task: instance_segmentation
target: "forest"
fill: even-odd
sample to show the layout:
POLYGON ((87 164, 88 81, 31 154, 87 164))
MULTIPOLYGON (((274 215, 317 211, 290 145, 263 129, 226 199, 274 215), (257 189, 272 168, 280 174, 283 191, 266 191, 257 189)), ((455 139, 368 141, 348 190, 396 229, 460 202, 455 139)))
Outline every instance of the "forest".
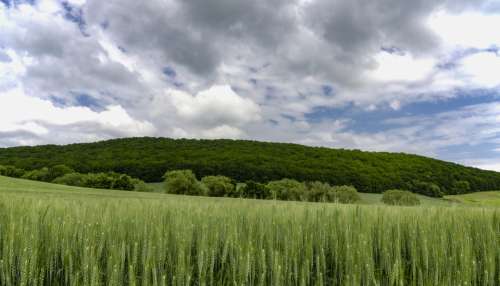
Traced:
POLYGON ((448 195, 500 189, 500 173, 473 168, 421 156, 401 153, 373 152, 315 147, 284 143, 274 143, 239 140, 211 140, 177 139, 142 137, 138 138, 116 139, 92 143, 85 143, 65 145, 49 145, 25 147, 0 148, 0 165, 13 166, 27 170, 33 170, 63 164, 81 173, 117 172, 149 182, 160 182, 165 172, 172 170, 191 169, 198 178, 213 175, 222 175, 241 182, 250 180, 264 183, 285 178, 301 181, 319 181, 339 186, 344 185, 354 186, 359 192, 378 193, 391 189, 403 189, 418 193, 434 196, 448 195))

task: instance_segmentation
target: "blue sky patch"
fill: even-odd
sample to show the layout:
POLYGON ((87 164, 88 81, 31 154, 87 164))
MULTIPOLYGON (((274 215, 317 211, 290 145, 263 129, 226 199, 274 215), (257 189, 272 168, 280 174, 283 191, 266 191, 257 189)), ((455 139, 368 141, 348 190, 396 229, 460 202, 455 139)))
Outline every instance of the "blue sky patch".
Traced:
POLYGON ((168 78, 172 78, 170 79, 176 78, 177 74, 175 70, 171 67, 169 66, 167 66, 162 69, 162 73, 168 77, 168 78))

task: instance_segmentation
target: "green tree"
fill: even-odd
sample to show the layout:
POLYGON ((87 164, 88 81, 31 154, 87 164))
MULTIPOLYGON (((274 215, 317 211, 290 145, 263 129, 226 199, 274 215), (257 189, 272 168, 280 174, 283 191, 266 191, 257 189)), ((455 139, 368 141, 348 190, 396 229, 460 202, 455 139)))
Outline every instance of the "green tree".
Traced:
POLYGON ((53 183, 66 185, 73 186, 79 186, 83 187, 85 184, 85 179, 86 175, 79 173, 75 172, 73 173, 69 173, 59 177, 53 180, 53 183))
POLYGON ((49 169, 46 167, 42 167, 44 168, 28 171, 21 177, 24 179, 39 181, 49 181, 49 169))
POLYGON ((455 181, 452 185, 452 192, 455 194, 465 194, 470 192, 471 191, 471 187, 469 182, 464 180, 458 180, 460 181, 455 181))
POLYGON ((235 186, 233 184, 231 179, 227 177, 223 176, 207 176, 202 178, 201 182, 207 189, 207 195, 213 197, 217 197, 232 196, 235 190, 235 186))
POLYGON ((440 187, 437 185, 433 183, 428 182, 424 182, 417 180, 413 180, 407 184, 408 190, 414 193, 417 193, 432 197, 443 197, 443 194, 440 187))
POLYGON ((335 186, 332 188, 335 195, 335 202, 346 204, 354 203, 360 201, 361 199, 356 189, 352 186, 335 186))
POLYGON ((242 189, 242 193, 243 197, 247 198, 260 199, 268 199, 272 198, 271 190, 264 184, 260 183, 251 180, 246 182, 245 183, 242 189))
POLYGON ((18 178, 22 177, 25 173, 26 172, 22 169, 18 168, 14 166, 7 165, 7 166, 0 165, 0 175, 5 176, 11 177, 18 178))
POLYGON ((203 195, 203 189, 201 185, 197 179, 194 173, 190 170, 175 170, 175 171, 167 171, 163 177, 165 180, 165 188, 167 193, 175 194, 192 195, 203 195))
POLYGON ((60 165, 56 165, 49 168, 49 171, 47 175, 47 181, 52 181, 57 178, 70 173, 74 173, 76 171, 71 168, 63 164, 58 164, 60 165))
POLYGON ((306 184, 308 189, 307 194, 307 199, 308 201, 317 202, 324 202, 329 201, 328 197, 330 192, 332 191, 332 187, 327 183, 316 181, 312 182, 310 182, 306 184))
POLYGON ((292 179, 281 179, 283 180, 272 181, 267 184, 267 186, 271 192, 273 199, 282 200, 305 200, 307 197, 305 184, 292 179))
POLYGON ((419 205, 420 201, 416 195, 408 191, 402 190, 388 190, 383 193, 382 199, 381 199, 384 204, 393 205, 408 206, 412 206, 419 205))

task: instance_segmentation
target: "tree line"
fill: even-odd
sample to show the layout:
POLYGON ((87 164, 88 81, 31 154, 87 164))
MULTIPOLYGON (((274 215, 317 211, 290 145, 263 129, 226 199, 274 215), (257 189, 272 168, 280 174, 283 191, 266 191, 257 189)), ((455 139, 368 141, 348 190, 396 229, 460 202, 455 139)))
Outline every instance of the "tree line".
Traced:
POLYGON ((31 180, 74 186, 105 189, 145 191, 149 191, 149 187, 141 180, 128 175, 111 172, 90 173, 82 174, 65 165, 57 165, 50 167, 43 167, 39 169, 31 170, 27 171, 16 167, 8 165, 6 166, 0 165, 0 175, 31 180))
POLYGON ((291 179, 284 179, 273 181, 266 183, 261 183, 249 180, 243 183, 239 183, 227 177, 219 175, 215 176, 205 176, 199 181, 191 170, 176 170, 167 172, 164 176, 165 182, 165 192, 173 194, 218 197, 246 198, 275 200, 296 201, 323 202, 354 203, 361 199, 355 187, 349 186, 331 186, 327 183, 321 182, 301 182, 291 179))
POLYGON ((153 138, 138 138, 116 139, 92 143, 67 145, 61 146, 51 145, 28 147, 0 148, 0 164, 9 165, 28 170, 63 164, 82 174, 113 172, 123 174, 149 182, 160 182, 166 171, 175 170, 190 169, 199 177, 222 175, 241 182, 250 181, 261 183, 289 178, 299 181, 319 181, 338 186, 351 185, 361 192, 374 193, 381 193, 389 189, 402 189, 425 195, 437 197, 444 195, 457 194, 500 189, 500 173, 478 169, 415 155, 396 153, 374 152, 301 146, 294 144, 272 143, 238 140, 204 140, 153 138))

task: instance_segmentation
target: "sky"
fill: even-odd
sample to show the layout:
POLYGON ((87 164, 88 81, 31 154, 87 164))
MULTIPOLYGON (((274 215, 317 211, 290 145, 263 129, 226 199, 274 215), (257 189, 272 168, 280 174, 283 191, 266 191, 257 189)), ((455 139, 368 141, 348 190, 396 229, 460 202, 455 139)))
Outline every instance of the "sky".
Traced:
POLYGON ((500 0, 215 0, 127 0, 113 1, 91 0, 0 0, 0 147, 85 142, 132 136, 157 136, 177 138, 224 138, 296 143, 316 146, 381 151, 413 153, 476 167, 500 171, 500 0))

